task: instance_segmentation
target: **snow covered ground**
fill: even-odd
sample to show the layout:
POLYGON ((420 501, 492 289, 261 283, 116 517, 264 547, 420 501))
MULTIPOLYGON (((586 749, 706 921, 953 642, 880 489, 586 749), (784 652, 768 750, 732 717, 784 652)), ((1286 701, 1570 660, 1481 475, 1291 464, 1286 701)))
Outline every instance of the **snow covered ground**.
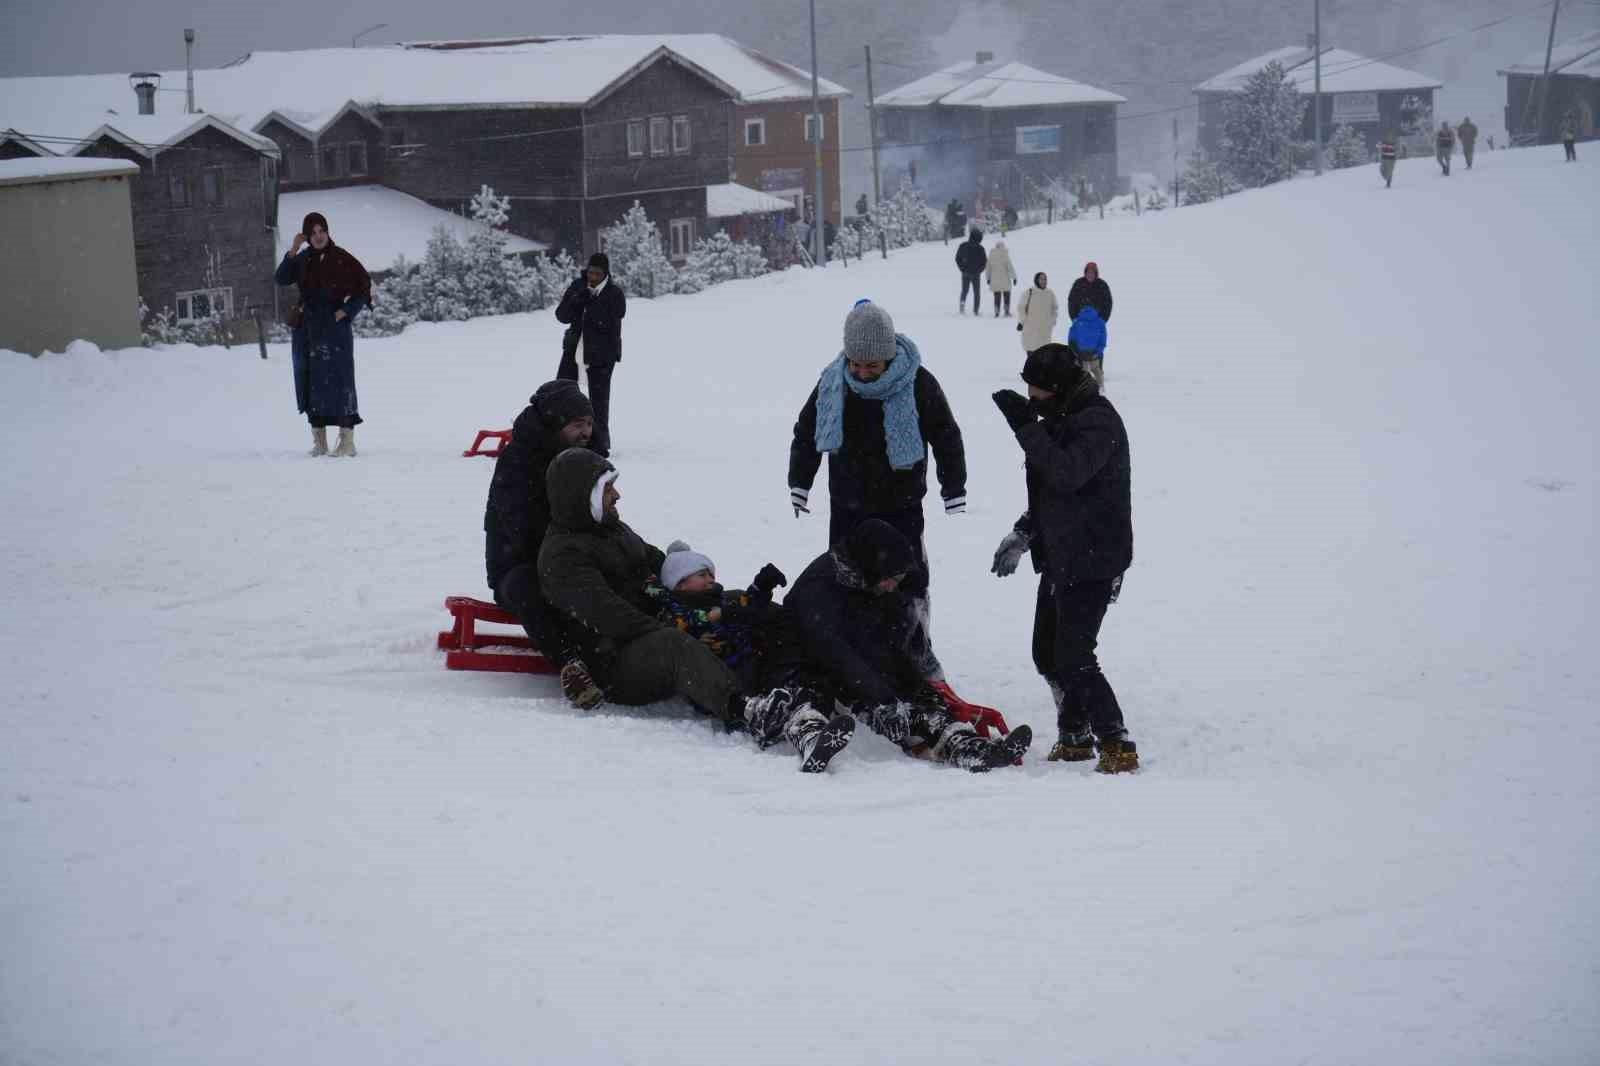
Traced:
POLYGON ((623 516, 657 544, 685 537, 740 583, 770 558, 794 576, 825 544, 825 514, 793 518, 784 484, 791 422, 858 296, 886 305, 943 382, 967 436, 970 513, 929 516, 936 642, 956 687, 1041 734, 1025 767, 976 776, 913 761, 863 733, 822 780, 799 775, 792 754, 717 734, 681 706, 575 713, 547 679, 446 672, 433 644, 447 593, 483 593, 480 518, 491 462, 459 457, 476 428, 505 426, 557 364, 559 327, 548 313, 415 328, 395 339, 359 341, 360 458, 312 460, 292 400, 287 352, 186 348, 0 357, 3 588, 0 736, 0 1061, 31 1064, 496 1063, 1586 1063, 1600 1057, 1597 612, 1594 166, 1543 150, 1480 154, 1477 170, 1442 179, 1429 159, 1404 162, 1388 192, 1371 166, 1162 215, 1035 227, 1009 240, 1021 275, 1045 268, 1061 298, 1086 259, 1097 259, 1117 296, 1106 375, 1133 438, 1136 562, 1103 633, 1103 658, 1143 752, 1144 772, 1120 779, 1042 761, 1053 718, 1027 655, 1033 579, 989 575, 990 552, 1022 506, 1021 456, 987 394, 1015 381, 1022 354, 1010 322, 957 317, 953 248, 935 245, 820 273, 800 270, 630 306, 613 410, 623 516))

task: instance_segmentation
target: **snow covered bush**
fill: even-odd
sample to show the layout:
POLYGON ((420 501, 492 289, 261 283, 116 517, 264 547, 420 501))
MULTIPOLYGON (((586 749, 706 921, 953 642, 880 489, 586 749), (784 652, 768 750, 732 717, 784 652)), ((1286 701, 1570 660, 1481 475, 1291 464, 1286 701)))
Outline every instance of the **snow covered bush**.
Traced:
POLYGON ((533 268, 537 282, 537 290, 534 304, 535 308, 556 307, 567 287, 580 271, 579 265, 570 253, 564 249, 553 256, 540 256, 535 259, 533 268))
POLYGON ((920 189, 906 181, 893 196, 881 202, 871 216, 874 228, 882 232, 889 248, 901 248, 922 241, 939 239, 939 223, 930 214, 927 203, 920 189))
POLYGON ((1326 161, 1331 168, 1340 169, 1367 164, 1371 159, 1364 136, 1357 128, 1347 125, 1340 125, 1335 129, 1326 149, 1326 161))
POLYGON ((1295 168, 1293 148, 1302 123, 1304 104, 1297 88, 1288 78, 1281 64, 1273 61, 1249 77, 1240 92, 1224 100, 1220 160, 1230 175, 1246 187, 1261 187, 1293 176, 1295 168))
POLYGON ((710 236, 698 239, 677 274, 677 291, 681 293, 698 292, 711 285, 736 278, 756 276, 767 272, 767 261, 760 248, 747 242, 734 241, 725 230, 720 230, 710 236))
POLYGON ((653 297, 674 292, 676 288, 676 271, 666 254, 659 230, 649 219, 641 204, 636 200, 619 222, 601 230, 601 242, 610 261, 611 274, 629 296, 653 297))
POLYGON ((1233 177, 1224 164, 1196 154, 1190 160, 1180 179, 1180 191, 1183 204, 1188 205, 1207 203, 1239 190, 1241 186, 1233 177))
POLYGON ((1143 210, 1159 212, 1168 208, 1170 204, 1164 193, 1164 189, 1158 185, 1149 189, 1143 204, 1143 210))

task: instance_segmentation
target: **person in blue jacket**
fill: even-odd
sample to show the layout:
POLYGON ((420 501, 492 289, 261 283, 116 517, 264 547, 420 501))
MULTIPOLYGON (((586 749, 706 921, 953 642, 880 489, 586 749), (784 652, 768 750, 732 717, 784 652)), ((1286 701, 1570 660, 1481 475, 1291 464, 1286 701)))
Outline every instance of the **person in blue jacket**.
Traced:
POLYGON ((1096 306, 1085 304, 1078 313, 1069 330, 1068 345, 1073 351, 1081 367, 1092 376, 1097 387, 1104 389, 1103 358, 1108 339, 1107 327, 1096 306))

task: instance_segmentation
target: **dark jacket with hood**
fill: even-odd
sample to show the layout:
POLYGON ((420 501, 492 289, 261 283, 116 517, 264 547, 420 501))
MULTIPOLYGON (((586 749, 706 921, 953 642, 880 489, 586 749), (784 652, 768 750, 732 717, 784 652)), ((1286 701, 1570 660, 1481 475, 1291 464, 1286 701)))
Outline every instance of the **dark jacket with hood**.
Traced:
POLYGON ((537 565, 539 551, 551 518, 546 476, 549 465, 563 449, 559 434, 566 424, 586 415, 592 417, 592 406, 573 381, 553 381, 541 386, 515 421, 511 439, 495 462, 484 518, 486 570, 489 588, 496 589, 506 574, 519 565, 537 565))
POLYGON ((1028 509, 1014 527, 1031 535, 1030 550, 1035 570, 1062 584, 1116 578, 1132 564, 1132 544, 1129 443, 1123 422, 1109 400, 1099 394, 1092 382, 1086 382, 1081 392, 1041 419, 1025 425, 1015 434, 1025 453, 1028 509))
POLYGON ((825 675, 835 698, 878 705, 913 696, 924 682, 920 665, 907 650, 913 613, 907 600, 926 588, 926 575, 918 564, 912 545, 894 528, 876 519, 859 523, 843 543, 814 560, 798 578, 783 602, 798 632, 800 644, 813 667, 825 675), (896 592, 879 594, 873 590, 880 579, 898 574, 906 574, 896 592))
POLYGON ((614 513, 597 520, 591 509, 599 480, 616 469, 608 461, 590 450, 573 448, 562 452, 550 465, 546 476, 551 522, 539 552, 539 577, 544 597, 562 616, 576 623, 571 632, 583 652, 583 658, 603 685, 616 650, 643 636, 669 626, 655 615, 657 608, 646 595, 646 584, 659 572, 665 557, 661 550, 647 543, 614 513))
POLYGON ((962 243, 956 252, 955 261, 961 274, 974 276, 982 274, 987 264, 987 254, 981 243, 983 234, 981 230, 975 229, 970 231, 968 240, 962 243))
POLYGON ((585 275, 580 275, 568 287, 555 312, 557 320, 569 326, 564 337, 564 355, 571 355, 576 351, 580 336, 583 344, 583 362, 588 365, 609 365, 622 361, 621 322, 627 312, 625 294, 614 278, 608 274, 599 293, 591 292, 585 275))
POLYGON ((1085 276, 1077 279, 1070 289, 1068 299, 1068 309, 1069 319, 1075 320, 1084 306, 1093 306, 1098 312, 1102 320, 1108 323, 1111 317, 1113 305, 1112 295, 1109 286, 1103 278, 1097 276, 1092 282, 1085 276))

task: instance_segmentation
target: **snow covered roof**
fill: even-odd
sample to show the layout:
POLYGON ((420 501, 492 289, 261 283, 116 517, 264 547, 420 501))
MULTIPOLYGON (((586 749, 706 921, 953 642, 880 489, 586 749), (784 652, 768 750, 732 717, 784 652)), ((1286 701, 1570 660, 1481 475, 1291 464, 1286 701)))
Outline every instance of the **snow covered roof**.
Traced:
POLYGON ((713 218, 723 218, 755 214, 766 214, 790 210, 794 206, 789 201, 736 183, 727 183, 706 186, 707 216, 713 218))
POLYGON ((135 175, 139 173, 139 165, 127 160, 92 158, 65 158, 46 156, 42 157, 0 161, 0 186, 79 180, 108 177, 135 175))
POLYGON ((160 151, 179 144, 203 129, 214 129, 258 151, 276 157, 279 153, 276 144, 269 139, 237 128, 213 115, 176 113, 164 115, 129 115, 107 116, 101 124, 84 135, 78 144, 68 147, 65 154, 77 155, 103 136, 109 137, 147 158, 154 158, 160 151))
MULTIPOLYGON (((1595 30, 1557 44, 1551 51, 1550 64, 1551 73, 1594 78, 1600 78, 1600 30, 1595 30)), ((1542 75, 1545 68, 1545 52, 1542 48, 1535 53, 1530 54, 1521 61, 1496 72, 1501 75, 1542 75)))
POLYGON ((968 60, 950 66, 881 95, 873 102, 877 107, 922 107, 938 104, 946 106, 997 109, 1092 103, 1126 103, 1125 97, 1071 79, 1047 73, 1021 63, 980 63, 968 60))
MULTIPOLYGON (((1443 85, 1438 79, 1361 56, 1343 49, 1324 46, 1321 58, 1322 93, 1327 94, 1438 89, 1443 85)), ((1303 47, 1286 47, 1255 57, 1225 71, 1198 85, 1194 91, 1198 93, 1223 93, 1239 91, 1249 77, 1275 61, 1284 67, 1290 81, 1303 92, 1313 91, 1316 78, 1315 50, 1303 47)))
MULTIPOLYGON (((436 227, 441 226, 463 241, 483 224, 436 207, 402 192, 379 184, 281 194, 278 205, 279 255, 287 252, 306 214, 316 210, 328 218, 330 233, 371 270, 387 270, 400 254, 414 262, 420 260, 436 227)), ((509 236, 505 248, 511 254, 544 250, 545 245, 516 236, 509 236)))
POLYGON ((252 130, 258 133, 272 121, 277 121, 308 139, 313 140, 348 113, 355 113, 373 126, 381 128, 381 122, 368 110, 351 99, 336 108, 313 112, 308 112, 289 109, 275 109, 263 115, 252 124, 252 130))

